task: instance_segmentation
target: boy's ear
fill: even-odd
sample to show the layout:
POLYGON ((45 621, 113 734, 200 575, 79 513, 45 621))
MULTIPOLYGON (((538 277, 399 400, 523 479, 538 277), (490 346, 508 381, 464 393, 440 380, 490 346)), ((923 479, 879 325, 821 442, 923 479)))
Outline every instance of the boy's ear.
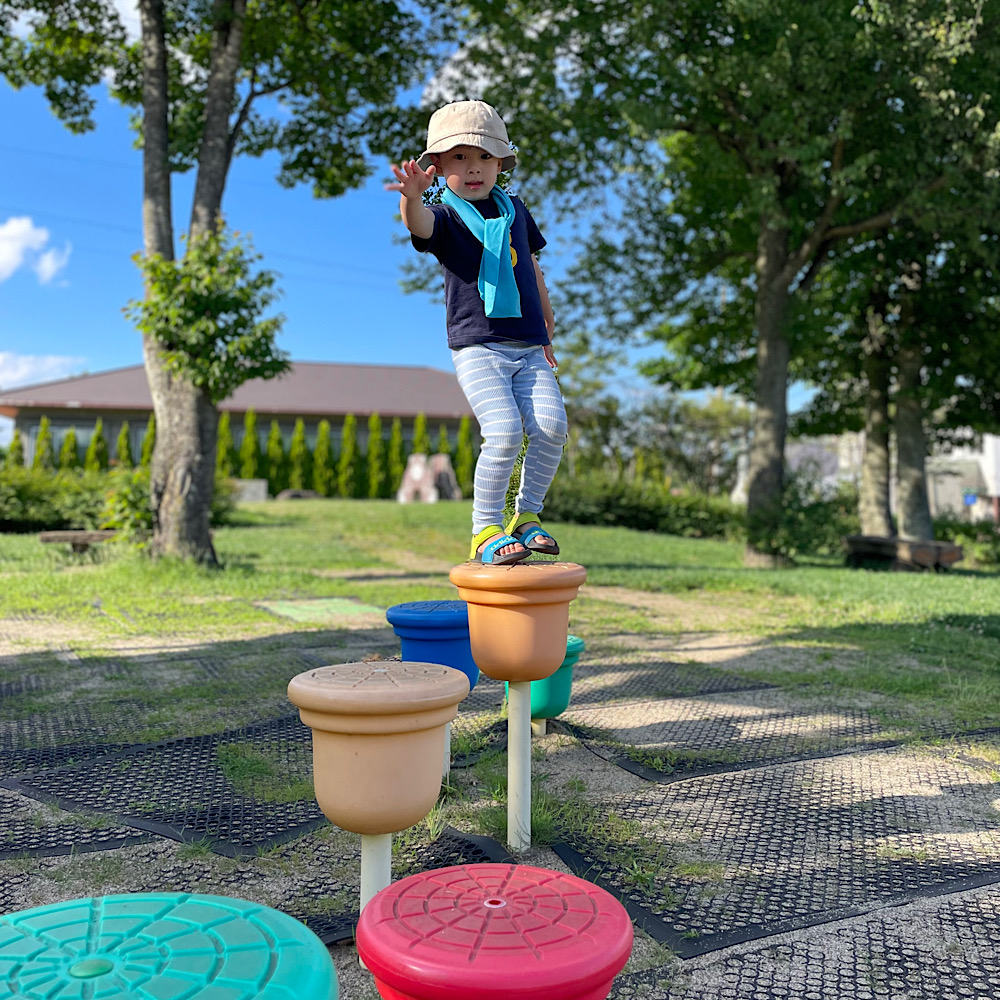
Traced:
POLYGON ((430 157, 432 164, 440 170, 440 155, 435 153, 431 153, 430 157))

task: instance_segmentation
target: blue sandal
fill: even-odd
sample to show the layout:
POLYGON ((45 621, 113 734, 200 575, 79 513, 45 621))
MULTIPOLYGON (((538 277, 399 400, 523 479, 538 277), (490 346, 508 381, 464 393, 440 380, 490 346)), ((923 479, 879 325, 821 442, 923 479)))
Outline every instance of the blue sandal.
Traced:
POLYGON ((550 555, 558 555, 560 551, 558 544, 553 536, 537 525, 519 533, 516 529, 525 523, 538 521, 538 513, 522 512, 509 523, 504 530, 532 552, 550 555), (537 539, 548 539, 551 544, 531 544, 537 539))
POLYGON ((474 536, 472 540, 469 561, 481 563, 485 565, 510 565, 524 560, 532 554, 526 546, 520 551, 497 556, 498 550, 506 546, 514 544, 523 544, 519 539, 505 533, 501 525, 490 525, 474 536), (481 543, 497 533, 499 535, 486 545, 482 552, 476 551, 481 543))

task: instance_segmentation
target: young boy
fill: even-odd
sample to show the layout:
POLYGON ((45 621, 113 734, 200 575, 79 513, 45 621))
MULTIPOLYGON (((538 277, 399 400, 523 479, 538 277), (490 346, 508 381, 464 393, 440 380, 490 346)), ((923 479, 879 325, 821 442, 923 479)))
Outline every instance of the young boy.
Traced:
POLYGON ((429 120, 427 148, 420 158, 391 167, 398 182, 384 186, 401 194, 401 213, 415 249, 435 255, 444 270, 448 341, 459 382, 481 427, 483 443, 475 474, 471 560, 494 565, 517 563, 535 552, 559 554, 558 543, 539 524, 538 515, 560 461, 567 433, 566 412, 554 373, 557 364, 551 347, 554 319, 542 273, 535 255, 546 243, 523 203, 495 184, 500 171, 513 169, 516 161, 503 120, 488 103, 463 100, 438 109, 429 120), (507 486, 525 432, 529 438, 514 517, 504 528, 502 521, 507 486), (438 175, 446 179, 443 205, 425 206, 421 197, 438 175))

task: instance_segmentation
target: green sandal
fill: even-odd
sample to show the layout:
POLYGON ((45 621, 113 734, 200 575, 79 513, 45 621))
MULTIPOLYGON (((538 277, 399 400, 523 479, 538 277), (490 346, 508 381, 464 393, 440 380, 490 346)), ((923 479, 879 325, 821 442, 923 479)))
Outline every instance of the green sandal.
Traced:
POLYGON ((477 562, 487 565, 510 565, 521 561, 529 557, 531 553, 525 546, 522 551, 498 556, 496 554, 499 549, 512 544, 521 544, 520 540, 504 532, 501 525, 490 525, 474 536, 472 540, 469 560, 473 562, 477 562), (480 544, 488 538, 499 533, 498 537, 485 546, 482 552, 477 551, 480 544))
POLYGON ((517 531, 518 527, 529 522, 535 522, 539 520, 537 513, 529 512, 523 512, 515 516, 504 530, 528 549, 541 554, 558 555, 560 551, 558 544, 553 536, 538 526, 533 527, 519 533, 517 531), (549 539, 552 544, 546 545, 531 544, 534 540, 539 538, 549 539))

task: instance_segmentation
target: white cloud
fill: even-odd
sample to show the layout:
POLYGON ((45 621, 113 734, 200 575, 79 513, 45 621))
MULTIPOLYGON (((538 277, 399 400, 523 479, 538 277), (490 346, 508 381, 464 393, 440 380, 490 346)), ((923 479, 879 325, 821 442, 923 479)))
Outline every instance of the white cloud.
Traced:
POLYGON ((48 241, 49 233, 46 229, 35 226, 31 218, 26 216, 10 218, 0 226, 0 282, 7 280, 24 264, 26 257, 33 252, 40 251, 48 241))
POLYGON ((114 5, 117 10, 125 28, 130 40, 137 39, 141 36, 141 23, 138 11, 138 0, 114 0, 114 5))
POLYGON ((42 253, 33 266, 41 284, 48 284, 55 275, 65 267, 68 263, 72 248, 71 244, 67 242, 63 250, 51 248, 42 253))
POLYGON ((28 385, 60 379, 80 370, 86 363, 86 358, 55 355, 24 355, 0 350, 0 392, 19 386, 28 385))

